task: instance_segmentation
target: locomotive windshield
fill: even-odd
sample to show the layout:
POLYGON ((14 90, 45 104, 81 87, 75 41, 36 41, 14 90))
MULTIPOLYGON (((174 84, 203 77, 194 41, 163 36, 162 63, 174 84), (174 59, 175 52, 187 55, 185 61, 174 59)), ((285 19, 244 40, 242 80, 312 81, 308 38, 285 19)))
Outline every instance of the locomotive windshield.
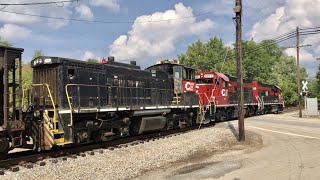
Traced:
POLYGON ((197 79, 196 82, 198 84, 212 84, 213 83, 213 79, 211 78, 207 78, 209 79, 197 79))

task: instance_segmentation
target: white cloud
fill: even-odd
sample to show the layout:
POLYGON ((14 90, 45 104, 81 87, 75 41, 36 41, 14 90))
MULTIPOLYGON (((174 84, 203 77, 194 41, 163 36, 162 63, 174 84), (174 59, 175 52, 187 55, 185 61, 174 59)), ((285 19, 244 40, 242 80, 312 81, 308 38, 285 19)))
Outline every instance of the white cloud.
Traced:
MULTIPOLYGON (((281 7, 277 9, 275 13, 271 15, 267 18, 261 22, 257 22, 256 25, 255 23, 251 32, 251 35, 254 39, 259 41, 265 39, 272 38, 276 35, 275 34, 273 34, 278 31, 279 24, 281 23, 281 17, 283 17, 285 9, 284 7, 281 7), (275 32, 273 33, 269 33, 271 32, 275 32)), ((286 30, 288 29, 286 28, 285 28, 286 30)), ((284 32, 279 32, 282 33, 284 32)))
MULTIPOLYGON (((319 26, 320 6, 320 1, 300 0, 286 0, 286 3, 281 7, 277 8, 275 12, 265 19, 261 21, 255 23, 250 33, 251 37, 258 41, 266 39, 274 38, 278 36, 293 30, 298 26, 304 28, 308 27, 319 26)), ((320 55, 320 49, 319 51, 320 41, 320 35, 315 35, 301 36, 300 44, 311 44, 313 47, 307 47, 301 48, 300 52, 300 56, 301 62, 310 71, 312 71, 311 67, 313 67, 315 63, 315 58, 320 55)), ((285 51, 290 55, 295 55, 296 54, 294 49, 289 49, 285 51)))
POLYGON ((12 24, 3 24, 5 25, 1 28, 0 29, 0 34, 1 40, 13 41, 27 38, 31 33, 31 30, 28 29, 24 27, 12 24))
POLYGON ((114 11, 118 11, 120 10, 120 6, 117 1, 118 0, 91 0, 89 1, 90 5, 99 7, 103 7, 114 11))
POLYGON ((181 3, 175 5, 175 10, 168 10, 164 12, 156 12, 151 15, 144 15, 137 18, 132 26, 132 29, 128 33, 128 35, 121 35, 109 46, 110 50, 110 55, 115 56, 116 59, 122 61, 144 57, 153 57, 165 56, 169 53, 175 50, 175 44, 178 40, 188 36, 205 34, 214 27, 214 22, 208 19, 201 21, 197 21, 193 14, 191 7, 186 7, 181 3), (147 21, 162 21, 160 22, 145 22, 147 21), (169 19, 180 19, 178 20, 172 20, 166 21, 169 19))
POLYGON ((92 20, 94 17, 94 16, 90 8, 87 6, 83 4, 80 4, 82 5, 76 7, 75 9, 78 14, 79 14, 81 18, 88 20, 92 20))
MULTIPOLYGON (((33 14, 47 16, 60 17, 65 18, 69 18, 72 13, 70 3, 63 3, 63 8, 53 4, 49 5, 35 6, 8 6, 3 9, 4 11, 15 12, 26 14, 33 14)), ((55 28, 55 29, 59 28, 68 24, 68 21, 64 20, 53 19, 49 19, 32 16, 23 15, 19 14, 5 12, 1 12, 0 21, 0 22, 9 23, 19 24, 30 25, 36 25, 38 24, 42 26, 48 26, 51 28, 55 28)), ((11 0, 10 3, 24 3, 27 1, 23 0, 11 0)), ((47 0, 40 0, 36 2, 47 2, 47 0)), ((58 4, 61 6, 62 4, 58 4)))
MULTIPOLYGON (((300 62, 305 64, 310 62, 314 62, 315 58, 316 59, 313 54, 308 52, 308 51, 304 49, 300 49, 300 50, 299 56, 300 62)), ((291 49, 287 49, 285 52, 290 56, 292 56, 296 58, 296 54, 297 54, 296 48, 289 48, 291 49)))
POLYGON ((91 59, 95 59, 99 60, 102 58, 98 56, 97 55, 90 51, 85 51, 82 59, 85 60, 91 59))
POLYGON ((259 40, 275 37, 277 35, 293 30, 298 26, 303 27, 311 27, 318 24, 318 18, 320 15, 320 1, 300 0, 287 0, 285 5, 281 7, 277 8, 277 10, 267 18, 261 21, 256 23, 253 27, 251 31, 251 35, 254 39, 259 40))

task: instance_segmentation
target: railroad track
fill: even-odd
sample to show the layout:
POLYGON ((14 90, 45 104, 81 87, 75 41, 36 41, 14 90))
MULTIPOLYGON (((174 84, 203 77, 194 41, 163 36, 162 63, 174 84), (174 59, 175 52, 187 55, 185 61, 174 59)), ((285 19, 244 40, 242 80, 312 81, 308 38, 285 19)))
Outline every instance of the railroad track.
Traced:
MULTIPOLYGON (((129 146, 133 146, 138 144, 165 138, 177 135, 198 129, 200 126, 194 126, 181 129, 159 132, 152 133, 129 137, 100 143, 89 144, 76 146, 73 147, 57 148, 50 151, 46 152, 37 153, 33 151, 28 151, 20 152, 9 154, 8 158, 4 160, 0 161, 0 175, 4 175, 6 171, 16 172, 20 170, 20 166, 28 169, 32 169, 35 165, 40 166, 45 166, 47 161, 43 161, 49 159, 52 163, 56 163, 60 160, 65 161, 69 158, 75 159, 79 157, 84 157, 88 155, 93 155, 96 153, 104 153, 104 149, 113 150, 119 148, 124 148, 129 146)), ((200 127, 205 128, 214 126, 214 124, 207 124, 200 127)))

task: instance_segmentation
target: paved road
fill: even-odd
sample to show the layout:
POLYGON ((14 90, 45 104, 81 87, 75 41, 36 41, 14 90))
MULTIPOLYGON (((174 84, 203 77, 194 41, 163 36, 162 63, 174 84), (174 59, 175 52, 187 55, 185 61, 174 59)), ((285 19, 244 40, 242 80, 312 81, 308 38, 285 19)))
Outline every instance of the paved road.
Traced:
MULTIPOLYGON (((245 119, 246 129, 260 133, 262 136, 264 145, 260 151, 244 155, 231 163, 241 163, 242 167, 225 174, 219 179, 274 179, 305 180, 320 180, 320 119, 301 119, 293 117, 293 113, 279 115, 273 114, 245 119)), ((236 126, 236 122, 231 122, 236 126)))
MULTIPOLYGON (((190 167, 189 164, 178 166, 174 165, 148 174, 136 179, 153 179, 186 180, 211 179, 234 180, 320 180, 320 119, 309 119, 305 118, 301 119, 297 118, 296 112, 284 114, 272 114, 254 117, 245 119, 245 129, 256 132, 262 136, 263 142, 263 147, 259 150, 252 153, 247 153, 243 151, 229 151, 216 157, 208 157, 205 163, 200 161, 190 167), (185 169, 180 173, 176 173, 181 171, 181 169, 185 169)), ((218 127, 236 129, 238 121, 232 121, 217 124, 218 127)))

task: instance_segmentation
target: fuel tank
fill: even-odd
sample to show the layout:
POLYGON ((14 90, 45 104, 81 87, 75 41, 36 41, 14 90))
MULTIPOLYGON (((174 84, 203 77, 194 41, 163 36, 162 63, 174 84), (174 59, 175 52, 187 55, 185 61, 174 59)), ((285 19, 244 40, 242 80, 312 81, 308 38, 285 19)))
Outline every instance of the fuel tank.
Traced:
POLYGON ((136 119, 132 122, 132 126, 131 130, 132 130, 131 134, 138 135, 145 133, 154 131, 163 129, 165 127, 166 123, 166 118, 162 116, 155 116, 151 117, 140 117, 136 119))

